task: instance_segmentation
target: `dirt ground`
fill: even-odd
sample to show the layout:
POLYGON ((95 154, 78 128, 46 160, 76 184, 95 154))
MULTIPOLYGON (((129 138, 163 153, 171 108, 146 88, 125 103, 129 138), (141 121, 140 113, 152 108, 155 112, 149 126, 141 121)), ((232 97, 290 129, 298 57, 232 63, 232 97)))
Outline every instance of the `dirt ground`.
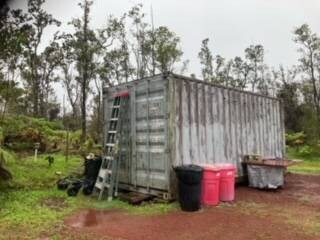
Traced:
POLYGON ((156 216, 149 216, 133 215, 120 210, 101 211, 93 210, 83 210, 65 220, 66 229, 63 234, 68 237, 73 236, 79 239, 88 239, 93 237, 97 239, 150 240, 166 240, 175 239, 180 240, 197 239, 205 240, 214 239, 227 240, 276 239, 302 240, 307 239, 313 240, 320 239, 320 176, 311 176, 288 174, 286 178, 286 184, 284 188, 276 191, 264 191, 253 189, 243 186, 238 186, 236 190, 236 201, 230 204, 222 204, 217 207, 205 208, 198 212, 192 213, 183 212, 179 210, 156 216))

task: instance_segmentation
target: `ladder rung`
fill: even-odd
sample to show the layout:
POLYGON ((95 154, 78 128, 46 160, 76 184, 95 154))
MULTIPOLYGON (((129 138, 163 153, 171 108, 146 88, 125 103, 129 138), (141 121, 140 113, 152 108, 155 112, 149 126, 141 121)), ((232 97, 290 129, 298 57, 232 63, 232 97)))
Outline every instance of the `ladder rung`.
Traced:
POLYGON ((115 105, 111 108, 117 109, 120 108, 120 105, 115 105))
POLYGON ((108 160, 113 160, 113 157, 111 156, 106 156, 105 159, 108 160))
POLYGON ((108 133, 114 134, 118 132, 114 130, 110 130, 109 129, 108 133))
POLYGON ((110 186, 110 184, 104 184, 101 182, 96 182, 95 187, 101 190, 104 188, 109 188, 110 186))
POLYGON ((113 143, 107 143, 106 146, 113 147, 116 145, 113 143))
POLYGON ((110 121, 118 121, 118 118, 110 118, 110 121))
POLYGON ((100 169, 99 175, 101 178, 105 178, 103 177, 107 174, 111 174, 112 172, 112 170, 110 169, 100 169))

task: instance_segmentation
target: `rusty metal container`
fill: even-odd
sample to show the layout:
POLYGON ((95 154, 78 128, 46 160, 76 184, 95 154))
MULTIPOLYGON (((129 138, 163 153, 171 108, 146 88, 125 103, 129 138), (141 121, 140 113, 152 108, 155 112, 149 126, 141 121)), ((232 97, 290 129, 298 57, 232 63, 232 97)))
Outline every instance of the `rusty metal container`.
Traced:
POLYGON ((243 155, 256 154, 273 158, 283 158, 285 153, 284 126, 282 106, 278 99, 244 91, 218 86, 199 80, 174 74, 160 74, 153 77, 138 80, 104 89, 104 114, 105 132, 110 114, 114 94, 128 89, 130 93, 130 108, 127 112, 127 134, 122 134, 122 154, 120 178, 122 188, 139 192, 153 194, 166 199, 174 198, 176 194, 175 183, 176 179, 172 167, 184 164, 198 164, 231 163, 237 166, 238 178, 242 177, 246 174, 242 165, 243 155))

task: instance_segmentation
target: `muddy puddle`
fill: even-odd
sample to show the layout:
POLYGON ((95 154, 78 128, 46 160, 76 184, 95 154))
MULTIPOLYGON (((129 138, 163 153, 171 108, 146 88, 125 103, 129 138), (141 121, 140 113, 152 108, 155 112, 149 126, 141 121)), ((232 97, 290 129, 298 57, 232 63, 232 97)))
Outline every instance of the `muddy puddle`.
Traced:
POLYGON ((82 211, 78 214, 76 218, 73 218, 66 221, 67 225, 68 225, 75 228, 96 227, 106 226, 105 225, 106 223, 112 221, 116 221, 117 219, 116 214, 118 215, 120 212, 120 210, 103 210, 105 211, 99 210, 90 209, 82 211))

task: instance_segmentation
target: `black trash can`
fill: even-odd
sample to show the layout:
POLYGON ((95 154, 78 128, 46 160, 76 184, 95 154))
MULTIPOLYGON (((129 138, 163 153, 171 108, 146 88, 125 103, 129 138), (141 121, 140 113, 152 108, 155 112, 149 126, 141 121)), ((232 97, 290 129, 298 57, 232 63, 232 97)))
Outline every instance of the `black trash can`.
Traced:
POLYGON ((179 202, 182 210, 187 211, 198 211, 201 207, 201 190, 203 174, 203 170, 200 166, 194 165, 183 165, 174 168, 178 179, 178 184, 179 202))
POLYGON ((95 181, 98 175, 102 161, 102 160, 101 156, 97 156, 92 159, 86 158, 85 160, 85 164, 84 175, 86 180, 88 180, 95 181))

